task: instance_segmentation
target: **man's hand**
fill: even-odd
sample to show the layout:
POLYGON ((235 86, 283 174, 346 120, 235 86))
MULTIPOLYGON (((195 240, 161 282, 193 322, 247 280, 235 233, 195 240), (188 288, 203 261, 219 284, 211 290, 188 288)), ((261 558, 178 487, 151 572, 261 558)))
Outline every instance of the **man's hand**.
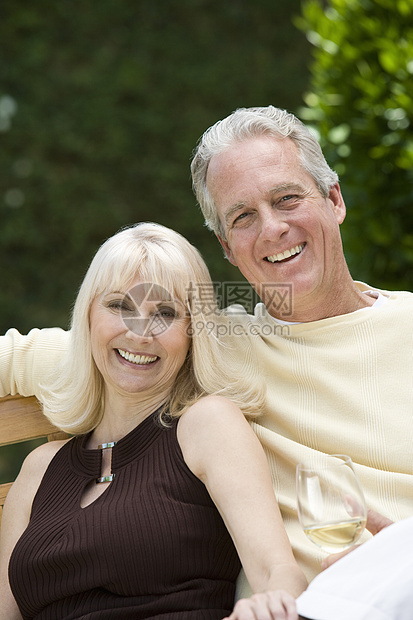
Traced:
MULTIPOLYGON (((391 520, 377 512, 370 509, 368 509, 367 515, 367 519, 366 528, 374 535, 393 523, 391 520)), ((322 561, 321 565, 323 570, 324 570, 349 553, 359 545, 357 545, 339 553, 330 555, 322 561)))
POLYGON ((277 591, 271 591, 264 593, 255 594, 250 598, 242 599, 237 602, 231 615, 223 620, 298 620, 295 600, 291 595, 283 591, 279 590, 277 591))
POLYGON ((367 521, 366 526, 369 531, 374 535, 386 527, 394 523, 389 519, 379 513, 369 509, 367 515, 367 521))

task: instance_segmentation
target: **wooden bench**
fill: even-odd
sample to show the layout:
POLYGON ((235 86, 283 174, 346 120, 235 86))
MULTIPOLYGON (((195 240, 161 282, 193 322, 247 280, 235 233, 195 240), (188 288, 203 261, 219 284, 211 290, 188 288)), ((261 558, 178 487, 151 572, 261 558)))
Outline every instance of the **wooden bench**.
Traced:
MULTIPOLYGON (((42 412, 41 406, 35 397, 24 397, 19 396, 7 396, 0 399, 0 447, 34 439, 45 438, 49 441, 68 437, 68 435, 60 431, 49 422, 42 412)), ((12 482, 8 483, 0 484, 0 523, 4 502, 12 482)))

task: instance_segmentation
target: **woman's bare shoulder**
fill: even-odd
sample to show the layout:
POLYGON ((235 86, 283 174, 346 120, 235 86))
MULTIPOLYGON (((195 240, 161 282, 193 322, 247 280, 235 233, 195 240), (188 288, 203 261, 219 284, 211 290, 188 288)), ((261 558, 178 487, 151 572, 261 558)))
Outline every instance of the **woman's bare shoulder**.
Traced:
POLYGON ((15 482, 22 481, 38 485, 53 458, 57 453, 70 439, 61 440, 48 442, 41 445, 28 454, 24 461, 19 475, 15 482))
POLYGON ((43 477, 52 459, 68 440, 60 440, 43 444, 31 452, 25 459, 20 471, 7 496, 2 519, 2 531, 3 529, 3 522, 7 523, 11 531, 17 530, 21 533, 28 524, 32 503, 43 477))
POLYGON ((193 473, 202 479, 211 462, 216 461, 220 453, 224 453, 230 450, 234 455, 234 448, 236 452, 247 444, 256 443, 257 439, 242 412, 236 404, 224 397, 217 395, 203 397, 193 405, 180 417, 178 428, 178 440, 186 463, 193 473))
POLYGON ((249 426, 242 412, 236 403, 222 396, 213 394, 202 397, 195 403, 188 408, 182 416, 182 423, 185 425, 198 427, 204 424, 209 427, 212 425, 220 427, 229 424, 240 424, 249 426))

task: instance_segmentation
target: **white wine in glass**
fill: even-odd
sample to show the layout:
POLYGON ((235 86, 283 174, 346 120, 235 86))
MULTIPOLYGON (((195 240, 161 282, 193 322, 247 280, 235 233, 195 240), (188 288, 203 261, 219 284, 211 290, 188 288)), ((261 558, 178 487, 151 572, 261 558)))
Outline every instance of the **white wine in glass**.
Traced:
POLYGON ((335 553, 349 548, 359 539, 365 528, 367 513, 365 501, 361 487, 350 457, 343 455, 328 455, 319 457, 315 464, 298 463, 296 476, 298 517, 301 525, 306 535, 312 542, 330 553, 335 553))

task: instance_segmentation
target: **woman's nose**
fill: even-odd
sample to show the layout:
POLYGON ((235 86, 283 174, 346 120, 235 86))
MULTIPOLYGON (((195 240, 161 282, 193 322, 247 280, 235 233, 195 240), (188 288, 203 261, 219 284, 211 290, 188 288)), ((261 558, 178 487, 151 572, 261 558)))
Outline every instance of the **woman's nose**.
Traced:
POLYGON ((153 338, 156 327, 154 324, 153 317, 134 316, 136 317, 124 318, 124 323, 127 330, 126 336, 132 340, 150 339, 153 338))

